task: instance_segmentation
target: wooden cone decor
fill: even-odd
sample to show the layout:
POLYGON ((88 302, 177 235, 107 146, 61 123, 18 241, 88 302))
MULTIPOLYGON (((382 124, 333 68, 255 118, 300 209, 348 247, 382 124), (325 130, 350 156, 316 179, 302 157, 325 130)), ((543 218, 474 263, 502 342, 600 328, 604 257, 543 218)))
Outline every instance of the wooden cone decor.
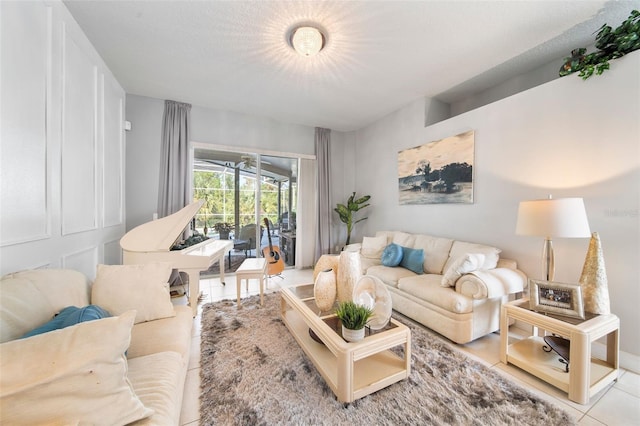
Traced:
POLYGON ((582 272, 579 282, 582 287, 585 311, 594 314, 610 314, 610 304, 607 279, 601 243, 597 232, 593 232, 590 242, 582 272))

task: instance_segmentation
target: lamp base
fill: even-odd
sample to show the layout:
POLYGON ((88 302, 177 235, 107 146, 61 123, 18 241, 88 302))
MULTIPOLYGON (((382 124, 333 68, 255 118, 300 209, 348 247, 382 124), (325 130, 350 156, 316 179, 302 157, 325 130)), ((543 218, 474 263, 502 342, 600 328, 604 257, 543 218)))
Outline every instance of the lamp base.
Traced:
POLYGON ((553 281, 555 273, 555 267, 554 254, 553 243, 550 238, 546 238, 543 247, 542 258, 543 276, 546 281, 553 281))

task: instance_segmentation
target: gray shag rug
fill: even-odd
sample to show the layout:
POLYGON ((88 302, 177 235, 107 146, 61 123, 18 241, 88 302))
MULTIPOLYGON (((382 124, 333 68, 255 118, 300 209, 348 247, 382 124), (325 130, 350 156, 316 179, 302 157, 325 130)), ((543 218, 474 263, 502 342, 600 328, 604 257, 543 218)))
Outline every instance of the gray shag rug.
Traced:
POLYGON ((426 329, 402 320, 412 331, 411 373, 409 378, 350 404, 340 403, 280 319, 280 295, 275 293, 265 295, 265 306, 261 307, 257 295, 243 300, 243 309, 237 310, 235 301, 223 301, 203 306, 201 338, 201 391, 200 424, 205 425, 512 425, 571 425, 577 423, 568 413, 534 395, 500 375, 452 348, 450 344, 426 329))

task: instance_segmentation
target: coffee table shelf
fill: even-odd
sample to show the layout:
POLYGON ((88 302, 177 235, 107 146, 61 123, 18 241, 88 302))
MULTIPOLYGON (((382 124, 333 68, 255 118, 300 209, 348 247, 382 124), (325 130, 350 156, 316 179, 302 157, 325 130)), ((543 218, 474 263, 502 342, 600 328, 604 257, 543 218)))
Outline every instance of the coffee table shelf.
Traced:
POLYGON ((402 324, 392 319, 389 329, 368 336, 360 342, 347 342, 308 306, 309 298, 301 299, 290 289, 282 289, 282 319, 300 346, 337 397, 342 402, 351 402, 408 377, 410 372, 410 330, 402 324), (404 358, 388 350, 394 347, 404 345, 404 358), (311 328, 323 343, 316 342, 309 334, 311 328))

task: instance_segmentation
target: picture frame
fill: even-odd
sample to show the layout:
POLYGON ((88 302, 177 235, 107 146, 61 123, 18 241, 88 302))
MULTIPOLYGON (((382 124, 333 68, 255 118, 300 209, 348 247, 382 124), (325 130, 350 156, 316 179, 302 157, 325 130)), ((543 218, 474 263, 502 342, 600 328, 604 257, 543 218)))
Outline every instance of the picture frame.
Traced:
POLYGON ((535 311, 560 315, 574 318, 585 319, 582 289, 579 284, 575 284, 529 279, 530 305, 530 309, 535 311))

